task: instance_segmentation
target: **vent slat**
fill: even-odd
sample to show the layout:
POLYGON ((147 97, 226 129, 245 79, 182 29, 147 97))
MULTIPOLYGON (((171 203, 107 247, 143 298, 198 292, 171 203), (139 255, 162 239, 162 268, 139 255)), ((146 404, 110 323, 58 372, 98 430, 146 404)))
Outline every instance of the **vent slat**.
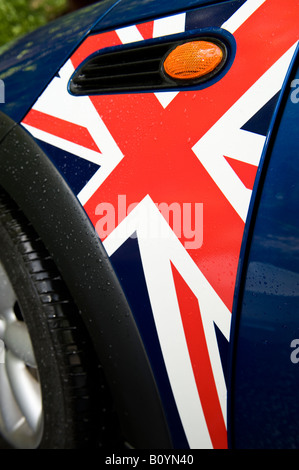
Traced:
POLYGON ((100 76, 117 75, 127 75, 137 74, 143 72, 158 72, 160 65, 160 60, 149 60, 141 62, 131 62, 123 64, 104 65, 96 64, 90 65, 84 69, 84 75, 87 77, 102 75, 100 76))
POLYGON ((173 47, 173 43, 167 42, 163 43, 157 43, 129 49, 113 49, 109 53, 105 52, 94 55, 79 68, 74 75, 70 83, 70 92, 76 95, 85 95, 97 93, 105 93, 112 90, 114 92, 131 90, 129 89, 142 90, 149 88, 163 88, 165 79, 160 72, 160 66, 161 60, 170 48, 173 47))
POLYGON ((141 61, 136 60, 132 60, 120 63, 121 62, 111 63, 103 63, 103 64, 99 61, 92 63, 86 65, 85 69, 87 70, 91 70, 95 68, 100 68, 100 67, 104 69, 107 67, 112 67, 110 68, 126 66, 131 66, 143 64, 146 66, 149 64, 159 64, 161 60, 161 58, 156 58, 154 59, 144 59, 141 61))
POLYGON ((84 90, 89 92, 93 92, 98 89, 100 89, 103 91, 110 90, 112 87, 115 88, 121 87, 123 89, 130 89, 131 87, 138 86, 142 85, 144 89, 144 87, 155 86, 161 84, 162 80, 160 74, 156 72, 152 73, 143 72, 143 73, 128 75, 109 76, 101 77, 83 77, 76 81, 76 92, 84 90))
POLYGON ((76 81, 81 82, 79 81, 86 83, 93 81, 94 82, 98 82, 108 80, 126 80, 130 81, 136 77, 136 79, 143 79, 160 76, 159 72, 155 71, 157 72, 145 72, 122 74, 109 75, 101 76, 95 76, 83 75, 82 78, 81 78, 76 81))
POLYGON ((109 65, 114 63, 114 64, 140 61, 149 60, 161 59, 166 52, 172 47, 173 47, 173 43, 165 43, 163 44, 159 44, 148 46, 144 46, 127 50, 125 49, 119 50, 114 50, 109 53, 100 53, 96 56, 94 56, 90 59, 90 63, 96 62, 109 65))
MULTIPOLYGON (((87 88, 84 86, 83 88, 79 86, 74 87, 74 91, 72 92, 78 92, 73 94, 75 94, 79 96, 87 95, 100 94, 113 94, 121 92, 125 92, 132 91, 132 85, 122 85, 121 88, 116 88, 115 85, 110 84, 110 86, 104 87, 102 87, 100 93, 98 87, 91 87, 87 88)), ((134 88, 139 91, 148 91, 150 87, 151 88, 156 87, 156 84, 141 84, 143 85, 138 85, 138 88, 134 88)))
MULTIPOLYGON (((168 38, 165 42, 154 40, 151 42, 119 46, 101 51, 90 56, 75 72, 70 80, 69 89, 71 93, 77 96, 96 94, 127 92, 127 91, 136 92, 143 90, 151 91, 167 89, 168 90, 179 89, 195 84, 190 80, 184 82, 172 79, 163 72, 162 64, 164 59, 172 49, 182 42, 180 38, 169 42, 168 38)), ((210 77, 203 78, 204 81, 210 77)))

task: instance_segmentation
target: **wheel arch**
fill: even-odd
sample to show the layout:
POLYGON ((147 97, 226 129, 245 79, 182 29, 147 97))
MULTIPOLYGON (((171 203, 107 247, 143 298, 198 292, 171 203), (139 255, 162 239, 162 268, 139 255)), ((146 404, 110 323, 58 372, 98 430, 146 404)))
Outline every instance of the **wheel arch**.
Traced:
POLYGON ((171 448, 171 442, 165 417, 149 361, 129 306, 109 259, 87 215, 74 194, 56 168, 27 131, 0 112, 0 185, 18 205, 32 224, 52 256, 81 314, 103 368, 114 399, 125 439, 134 447, 147 448, 171 448))

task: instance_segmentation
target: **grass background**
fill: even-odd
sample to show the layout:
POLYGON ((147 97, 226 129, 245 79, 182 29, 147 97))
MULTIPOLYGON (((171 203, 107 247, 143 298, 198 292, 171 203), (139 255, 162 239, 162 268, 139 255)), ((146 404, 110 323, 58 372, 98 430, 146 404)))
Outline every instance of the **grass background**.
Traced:
POLYGON ((86 0, 5 0, 0 0, 0 46, 39 27, 56 18, 68 12, 92 3, 95 3, 95 0, 92 1, 86 0))

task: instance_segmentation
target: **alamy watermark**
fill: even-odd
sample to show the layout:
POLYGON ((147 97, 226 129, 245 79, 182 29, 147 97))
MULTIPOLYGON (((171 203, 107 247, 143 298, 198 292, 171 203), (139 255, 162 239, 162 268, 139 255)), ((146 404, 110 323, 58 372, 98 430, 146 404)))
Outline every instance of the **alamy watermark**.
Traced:
POLYGON ((299 79, 293 79, 291 83, 291 88, 295 88, 294 89, 291 93, 291 102, 295 104, 299 103, 299 79))
POLYGON ((0 104, 3 103, 1 104, 5 103, 5 86, 4 81, 0 79, 0 104))
POLYGON ((4 343, 0 338, 0 364, 3 364, 4 362, 4 355, 5 351, 4 347, 4 343))
POLYGON ((294 364, 295 364, 299 363, 299 339, 293 339, 290 344, 290 346, 293 350, 290 355, 291 362, 294 364))
MULTIPOLYGON (((144 207, 144 211, 149 210, 148 214, 143 212, 144 218, 143 217, 142 237, 151 238, 163 238, 169 236, 169 226, 175 234, 182 242, 186 249, 197 249, 201 247, 203 243, 203 203, 192 203, 188 202, 184 203, 173 202, 169 204, 165 202, 154 203, 168 224, 158 226, 152 223, 151 208, 144 207)), ((112 203, 104 202, 97 205, 95 209, 95 214, 98 218, 95 227, 98 234, 102 240, 112 233, 117 226, 134 210, 138 203, 132 203, 128 205, 126 195, 118 195, 117 208, 112 203)), ((134 234, 128 233, 128 237, 134 237, 134 234)), ((128 226, 128 232, 131 227, 128 226)))

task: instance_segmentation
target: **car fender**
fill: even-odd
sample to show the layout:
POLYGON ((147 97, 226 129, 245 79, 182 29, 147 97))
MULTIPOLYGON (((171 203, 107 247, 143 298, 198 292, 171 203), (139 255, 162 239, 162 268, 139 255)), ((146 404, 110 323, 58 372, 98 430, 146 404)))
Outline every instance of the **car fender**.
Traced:
MULTIPOLYGON (((50 164, 56 167, 56 178, 74 195, 79 213, 84 213, 94 237, 96 231, 108 256, 107 261, 119 293, 125 299, 124 312, 130 307, 130 325, 142 354, 143 366, 137 366, 138 378, 134 376, 134 395, 128 396, 133 387, 127 384, 123 392, 118 385, 124 384, 127 367, 117 372, 122 379, 113 385, 122 405, 125 396, 127 406, 119 406, 133 446, 153 446, 153 439, 162 446, 172 445, 177 448, 227 448, 227 398, 228 362, 234 295, 242 241, 259 169, 273 113, 298 40, 295 6, 291 0, 282 8, 279 0, 231 1, 227 2, 177 1, 170 7, 148 0, 137 6, 134 0, 120 3, 98 23, 72 53, 21 120, 19 132, 31 134, 34 155, 37 149, 49 160, 32 196, 27 194, 36 175, 38 159, 34 159, 26 183, 21 183, 26 157, 23 151, 23 160, 8 156, 8 143, 16 150, 15 126, 3 141, 2 157, 5 171, 1 172, 0 183, 11 191, 40 228, 59 264, 73 280, 66 231, 57 234, 55 244, 62 244, 65 252, 55 246, 50 234, 51 222, 47 220, 47 230, 43 228, 44 212, 52 195, 51 217, 59 216, 59 223, 63 222, 68 205, 55 191, 55 180, 44 182, 50 164), (153 89, 108 94, 97 92, 89 96, 76 96, 70 92, 70 80, 82 64, 96 54, 116 52, 155 44, 168 38, 181 41, 194 35, 222 38, 229 50, 227 68, 207 82, 184 89, 177 85, 160 94, 153 89), (188 214, 187 228, 180 217, 177 226, 168 214, 177 208, 179 216, 188 214), (138 393, 150 382, 151 401, 146 404, 138 393), (189 217, 193 208, 196 212, 196 233, 189 217), (161 419, 160 435, 149 437, 159 425, 161 419), (133 423, 133 418, 140 413, 139 420, 133 423), (151 421, 150 431, 143 429, 151 421)), ((108 314, 111 327, 106 340, 97 332, 96 342, 102 339, 106 344, 99 346, 99 355, 104 355, 112 385, 115 380, 109 370, 109 346, 114 339, 116 358, 126 350, 126 337, 122 336, 119 350, 117 334, 113 339, 113 327, 124 315, 118 314, 112 319, 108 314)), ((132 362, 128 366, 133 375, 136 358, 130 348, 132 362)), ((83 267, 78 263, 77 281, 83 267)), ((93 300, 87 299, 87 308, 93 300)))
POLYGON ((121 426, 126 440, 132 445, 139 447, 171 447, 171 442, 165 417, 152 371, 132 313, 122 289, 100 240, 81 205, 55 167, 30 135, 19 125, 1 113, 0 117, 2 133, 5 134, 0 146, 0 185, 16 202, 37 231, 54 260, 77 306, 88 331, 114 398, 121 426))

